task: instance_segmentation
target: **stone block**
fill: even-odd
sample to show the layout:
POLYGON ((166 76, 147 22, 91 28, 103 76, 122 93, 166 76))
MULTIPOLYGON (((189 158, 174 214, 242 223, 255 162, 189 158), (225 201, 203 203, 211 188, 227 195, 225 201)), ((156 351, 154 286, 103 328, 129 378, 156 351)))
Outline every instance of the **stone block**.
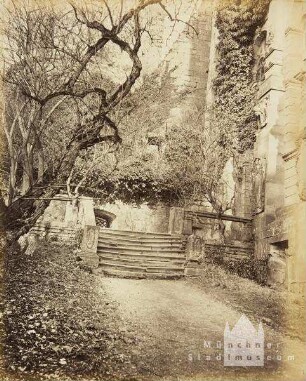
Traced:
POLYGON ((78 218, 79 209, 78 206, 74 205, 71 201, 67 201, 66 206, 65 213, 64 224, 68 226, 76 226, 78 218))
POLYGON ((96 225, 95 219, 94 208, 94 203, 92 198, 90 197, 80 197, 79 216, 79 221, 82 227, 88 225, 92 226, 96 225))
POLYGON ((278 287, 285 287, 286 277, 286 261, 280 258, 276 258, 272 257, 269 259, 268 266, 268 275, 267 284, 271 286, 278 287))
POLYGON ((91 268, 97 268, 99 263, 99 258, 97 254, 97 249, 99 233, 100 228, 96 226, 88 226, 88 225, 84 227, 83 236, 81 244, 81 255, 80 255, 83 261, 83 264, 91 268))
POLYGON ((186 251, 186 256, 188 260, 196 260, 194 261, 200 260, 204 257, 205 247, 205 243, 203 238, 199 236, 192 234, 187 238, 186 251))
POLYGON ((184 208, 175 207, 171 207, 170 209, 169 222, 169 227, 168 232, 172 234, 183 234, 184 222, 184 217, 185 213, 184 208))
POLYGON ((192 268, 186 267, 184 271, 184 275, 187 277, 195 277, 200 275, 200 269, 199 267, 195 268, 192 268))

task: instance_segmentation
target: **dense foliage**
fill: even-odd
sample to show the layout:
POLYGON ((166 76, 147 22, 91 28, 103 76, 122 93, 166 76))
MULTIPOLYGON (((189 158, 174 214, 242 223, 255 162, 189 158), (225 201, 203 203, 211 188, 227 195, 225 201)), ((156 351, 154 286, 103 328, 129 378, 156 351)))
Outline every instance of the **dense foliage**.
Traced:
MULTIPOLYGON (((163 74, 156 72, 143 78, 142 83, 121 105, 120 110, 113 116, 119 126, 122 143, 113 152, 113 147, 104 147, 105 156, 101 158, 101 145, 97 147, 100 162, 95 167, 87 176, 83 186, 83 191, 93 196, 100 197, 105 201, 112 202, 119 199, 123 201, 139 203, 146 202, 177 202, 177 196, 175 187, 169 180, 167 169, 168 165, 164 159, 163 148, 167 145, 165 133, 166 129, 166 124, 170 111, 180 99, 181 95, 177 95, 168 71, 163 74), (151 145, 150 138, 154 140, 151 145)), ((87 167, 89 162, 86 157, 77 163, 78 168, 75 172, 74 182, 78 182, 82 177, 84 170, 79 169, 87 167)))
MULTIPOLYGON (((163 73, 159 72, 141 78, 142 84, 108 114, 120 130, 122 145, 109 155, 101 154, 105 150, 105 146, 96 148, 101 162, 92 167, 90 150, 85 155, 81 152, 78 156, 72 182, 77 183, 82 180, 82 190, 111 202, 118 199, 140 203, 146 201, 152 202, 161 201, 184 204, 206 195, 210 202, 214 201, 219 210, 220 206, 215 197, 225 163, 233 154, 233 148, 240 153, 252 147, 255 137, 255 131, 257 120, 254 110, 257 88, 253 73, 255 60, 253 45, 256 29, 262 25, 267 9, 269 0, 261 0, 254 3, 249 1, 223 2, 218 11, 216 23, 219 33, 219 42, 217 48, 216 77, 214 83, 214 101, 209 129, 205 120, 205 100, 201 109, 196 109, 187 93, 179 92, 174 83, 172 73, 167 68, 163 73), (183 109, 184 117, 168 127, 172 111, 179 107, 183 109), (86 169, 84 162, 88 163, 90 170, 86 169), (81 179, 86 171, 86 180, 81 179)), ((57 175, 59 162, 63 164, 69 142, 75 139, 74 130, 76 125, 86 126, 88 115, 97 102, 89 93, 86 99, 70 98, 58 105, 48 123, 41 128, 40 142, 44 149, 44 164, 51 178, 57 175)), ((104 79, 107 66, 103 65, 100 67, 104 88, 108 90, 113 87, 112 81, 104 79)), ((17 188, 21 186, 22 178, 17 170, 15 182, 17 188)), ((92 86, 99 80, 91 77, 85 81, 92 86)), ((36 165, 37 158, 34 154, 34 178, 38 177, 36 165)), ((105 127, 104 135, 108 136, 109 130, 105 127)), ((104 138, 99 134, 97 141, 104 138)), ((49 108, 55 105, 50 103, 49 108)))
POLYGON ((109 177, 100 171, 99 181, 93 177, 88 183, 100 189, 104 197, 111 201, 118 199, 140 202, 147 201, 167 201, 173 203, 187 204, 204 197, 219 211, 223 208, 218 192, 222 188, 221 179, 225 163, 230 157, 252 148, 255 140, 255 133, 258 123, 254 110, 258 88, 254 72, 256 62, 254 52, 254 39, 258 30, 263 24, 270 0, 261 0, 254 3, 250 1, 222 2, 217 12, 216 25, 218 29, 219 39, 217 47, 216 76, 213 84, 214 100, 210 114, 210 122, 205 121, 205 104, 201 110, 192 106, 185 110, 186 94, 180 94, 171 80, 171 73, 153 75, 144 79, 143 83, 122 106, 121 125, 123 144, 118 155, 118 164, 109 177), (157 154, 148 151, 148 136, 152 133, 162 139, 162 150, 157 154), (184 115, 181 121, 169 127, 167 123, 172 110, 179 105, 184 108, 184 115))
POLYGON ((261 27, 263 23, 268 10, 269 0, 250 1, 247 0, 243 1, 228 1, 222 2, 217 14, 216 25, 218 29, 219 37, 219 42, 217 47, 218 57, 216 68, 217 75, 214 84, 215 103, 214 105, 215 121, 216 125, 222 125, 225 130, 234 132, 225 136, 225 141, 227 136, 232 136, 231 141, 225 143, 235 146, 239 152, 244 152, 247 148, 252 148, 255 140, 255 132, 257 125, 257 119, 254 110, 256 100, 257 86, 253 71, 255 62, 254 51, 254 39, 256 31, 261 27))
POLYGON ((213 124, 205 124, 205 99, 202 103, 202 107, 196 107, 192 103, 192 97, 188 98, 188 94, 177 91, 170 72, 166 70, 163 74, 155 73, 145 78, 142 85, 122 105, 120 115, 115 116, 120 120, 122 143, 116 152, 105 156, 105 161, 102 165, 98 165, 87 177, 84 188, 90 194, 111 202, 119 199, 123 201, 136 203, 161 201, 171 204, 187 205, 205 197, 219 209, 221 205, 216 205, 215 193, 219 185, 225 163, 230 156, 229 147, 222 144, 223 130, 214 128, 213 124), (179 105, 184 111, 182 117, 177 118, 169 124, 171 113, 179 105))

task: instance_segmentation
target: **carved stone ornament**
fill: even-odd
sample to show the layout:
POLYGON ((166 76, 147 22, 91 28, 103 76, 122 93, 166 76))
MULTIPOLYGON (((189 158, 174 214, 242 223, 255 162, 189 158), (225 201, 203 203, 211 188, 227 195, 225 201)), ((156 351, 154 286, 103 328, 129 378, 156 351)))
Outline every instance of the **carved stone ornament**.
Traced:
POLYGON ((266 159, 264 158, 257 158, 254 160, 253 173, 253 179, 254 201, 254 214, 256 214, 260 213, 264 211, 265 197, 265 189, 266 167, 266 159))
POLYGON ((267 111, 268 101, 268 97, 266 97, 262 99, 258 105, 254 107, 255 114, 258 116, 258 120, 259 128, 262 128, 266 126, 267 124, 267 111))

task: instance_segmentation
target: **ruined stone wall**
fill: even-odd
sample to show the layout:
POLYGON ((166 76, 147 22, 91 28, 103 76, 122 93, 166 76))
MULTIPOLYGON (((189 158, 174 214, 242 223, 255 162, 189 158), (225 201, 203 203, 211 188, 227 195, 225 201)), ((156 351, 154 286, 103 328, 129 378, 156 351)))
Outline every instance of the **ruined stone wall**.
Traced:
MULTIPOLYGON (((179 125, 185 123, 186 115, 191 112, 204 112, 206 117, 203 123, 203 128, 209 128, 209 121, 210 106, 213 106, 214 99, 212 85, 215 75, 216 46, 218 39, 218 32, 215 26, 216 1, 203 1, 194 16, 190 21, 198 31, 198 35, 194 34, 190 29, 186 28, 172 48, 166 58, 165 67, 169 70, 175 69, 171 73, 177 92, 184 94, 183 100, 172 109, 169 117, 166 121, 168 128, 175 124, 179 125)), ((226 163, 222 179, 225 185, 224 194, 219 195, 225 205, 233 199, 233 206, 225 213, 235 215, 240 217, 251 218, 253 209, 252 200, 252 172, 253 152, 249 151, 234 159, 232 158, 226 163)), ((237 222, 224 221, 225 237, 226 242, 251 242, 253 237, 250 225, 237 222)), ((220 236, 219 223, 211 219, 205 219, 205 223, 200 224, 201 226, 194 225, 192 229, 198 235, 204 238, 208 241, 223 242, 225 238, 220 236)), ((204 202, 200 207, 195 205, 190 209, 202 211, 213 211, 209 204, 204 202)))
POLYGON ((270 257, 271 271, 284 273, 276 278, 278 283, 287 284, 288 289, 300 291, 305 283, 305 238, 306 234, 305 173, 305 139, 306 135, 305 100, 305 62, 306 54, 305 31, 305 1, 288 1, 272 0, 267 20, 263 28, 263 32, 258 51, 264 61, 264 77, 259 90, 258 99, 258 107, 260 119, 254 156, 255 160, 262 165, 265 180, 262 205, 256 205, 254 221, 255 233, 255 254, 258 259, 270 257), (273 270, 273 262, 283 264, 277 268, 273 270))
MULTIPOLYGON (((177 94, 183 95, 180 102, 172 109, 164 127, 166 129, 174 125, 180 124, 185 122, 186 113, 202 111, 206 106, 206 99, 209 68, 212 26, 213 6, 214 2, 211 0, 200 1, 189 22, 193 27, 186 26, 180 34, 165 58, 165 61, 161 69, 161 73, 165 70, 171 72, 171 77, 177 94)), ((176 94, 169 94, 170 97, 176 94)))
MULTIPOLYGON (((161 78, 165 73, 170 73, 172 85, 167 97, 174 99, 175 106, 170 109, 168 117, 163 122, 162 126, 156 125, 156 135, 165 137, 168 130, 174 125, 179 127, 187 123, 188 114, 201 112, 205 110, 210 59, 211 33, 212 25, 213 0, 195 1, 196 6, 190 19, 186 20, 193 27, 180 23, 180 32, 177 27, 171 36, 166 35, 159 45, 161 50, 157 50, 163 59, 163 64, 159 67, 161 78)), ((117 216, 110 227, 114 229, 153 232, 168 232, 170 210, 168 206, 159 204, 153 205, 144 204, 140 205, 128 204, 117 201, 113 204, 100 205, 102 209, 113 213, 117 216)), ((158 156, 163 151, 148 145, 148 152, 156 154, 156 163, 158 164, 158 156)), ((154 131, 149 133, 154 137, 154 131)), ((167 144, 166 138, 163 144, 167 144)), ((154 103, 151 108, 154 109, 154 103)))
POLYGON ((89 197, 80 197, 76 203, 67 195, 63 194, 58 194, 52 200, 42 216, 37 221, 33 228, 30 230, 29 234, 36 235, 43 238, 56 237, 70 241, 74 240, 77 231, 84 228, 87 225, 94 226, 96 225, 93 205, 93 199, 89 197))
POLYGON ((109 204, 104 204, 99 206, 100 209, 109 212, 113 213, 116 217, 111 224, 110 228, 117 230, 138 231, 145 232, 168 233, 170 207, 161 204, 153 205, 144 204, 138 205, 124 203, 120 201, 116 201, 115 203, 109 204))

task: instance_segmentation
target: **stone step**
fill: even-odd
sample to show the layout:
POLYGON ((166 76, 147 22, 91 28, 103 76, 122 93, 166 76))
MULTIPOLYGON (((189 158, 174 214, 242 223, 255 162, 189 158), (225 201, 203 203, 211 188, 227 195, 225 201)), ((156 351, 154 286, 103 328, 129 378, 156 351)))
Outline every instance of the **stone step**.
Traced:
POLYGON ((158 245, 160 244, 155 245, 138 243, 139 244, 127 244, 120 242, 112 242, 98 241, 98 248, 123 249, 123 250, 144 251, 175 251, 179 251, 183 250, 183 246, 181 245, 158 245))
POLYGON ((110 268, 111 268, 117 269, 122 271, 141 272, 145 272, 146 269, 143 267, 135 265, 127 265, 119 263, 114 264, 109 262, 104 261, 99 263, 99 267, 103 269, 110 268))
POLYGON ((48 227, 39 225, 35 225, 31 228, 30 232, 34 231, 37 232, 51 231, 52 232, 62 232, 75 233, 76 231, 76 229, 72 228, 62 227, 52 226, 48 227))
POLYGON ((136 258, 129 258, 117 256, 107 256, 103 255, 99 257, 100 262, 103 266, 104 263, 121 264, 127 265, 145 267, 143 268, 152 267, 165 267, 163 268, 176 267, 183 266, 185 262, 184 260, 160 260, 160 257, 156 260, 145 259, 141 257, 134 259, 136 258))
POLYGON ((100 231, 101 234, 107 234, 115 236, 122 236, 124 235, 137 237, 141 236, 142 237, 169 238, 182 238, 181 235, 177 234, 164 233, 144 232, 136 231, 116 230, 104 228, 105 229, 101 228, 100 231))
POLYGON ((133 243, 137 242, 150 243, 158 244, 159 243, 168 243, 172 245, 173 244, 182 244, 186 242, 179 237, 172 237, 168 238, 162 237, 153 237, 129 236, 125 235, 121 236, 120 235, 116 236, 114 236, 107 234, 99 233, 99 240, 122 242, 129 242, 133 243))
POLYGON ((99 265, 102 269, 109 268, 113 268, 119 270, 136 272, 163 273, 180 273, 184 272, 184 267, 173 266, 171 267, 163 267, 153 266, 149 267, 126 264, 118 262, 115 263, 102 261, 104 262, 99 264, 99 265))
POLYGON ((182 255, 185 253, 183 249, 173 248, 156 248, 142 247, 110 246, 98 244, 98 247, 97 252, 100 253, 107 251, 116 254, 116 253, 121 254, 127 253, 128 254, 134 253, 137 254, 144 254, 151 253, 155 255, 159 255, 172 254, 182 255))
POLYGON ((148 252, 144 254, 135 252, 121 252, 110 250, 106 251, 102 250, 103 251, 98 251, 98 255, 101 256, 105 256, 105 255, 109 257, 117 256, 125 258, 131 258, 131 259, 135 258, 135 259, 139 258, 155 260, 155 259, 160 260, 180 260, 185 261, 185 253, 173 253, 175 254, 169 253, 161 253, 163 254, 156 252, 148 252))
POLYGON ((171 279, 182 277, 184 276, 185 253, 184 249, 185 243, 182 236, 163 233, 152 233, 128 231, 121 231, 109 229, 100 229, 99 235, 97 252, 99 257, 99 268, 104 274, 113 276, 139 278, 148 278, 171 279))
POLYGON ((154 274, 161 273, 175 273, 184 274, 184 267, 169 267, 163 268, 165 267, 161 267, 151 266, 153 267, 148 267, 146 268, 146 272, 151 273, 156 273, 154 274))
POLYGON ((151 272, 151 273, 127 271, 125 271, 114 269, 106 269, 100 268, 99 271, 100 272, 107 276, 124 278, 141 279, 163 279, 168 280, 179 279, 183 277, 184 277, 184 272, 183 274, 171 273, 155 273, 151 272))

